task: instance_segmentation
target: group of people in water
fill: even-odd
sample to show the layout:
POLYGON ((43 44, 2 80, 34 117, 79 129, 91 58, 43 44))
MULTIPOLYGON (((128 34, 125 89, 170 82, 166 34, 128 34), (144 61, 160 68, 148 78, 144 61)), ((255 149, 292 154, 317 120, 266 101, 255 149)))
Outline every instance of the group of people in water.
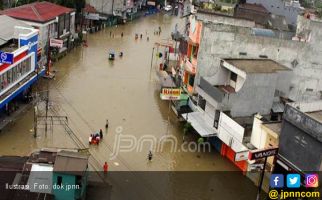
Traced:
MULTIPOLYGON (((89 139, 89 144, 97 144, 97 146, 100 142, 100 140, 102 140, 104 135, 103 134, 103 130, 101 129, 100 128, 99 132, 93 133, 95 134, 90 134, 89 139)), ((106 133, 109 125, 109 122, 110 121, 106 120, 106 126, 105 124, 106 133)))

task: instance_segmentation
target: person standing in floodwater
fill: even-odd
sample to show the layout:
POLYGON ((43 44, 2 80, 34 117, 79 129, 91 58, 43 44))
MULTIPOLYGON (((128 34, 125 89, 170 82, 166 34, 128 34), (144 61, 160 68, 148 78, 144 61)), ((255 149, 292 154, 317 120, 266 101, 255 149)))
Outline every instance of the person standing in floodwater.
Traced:
POLYGON ((112 33, 110 30, 110 36, 111 38, 112 33))
POLYGON ((102 129, 100 129, 99 134, 101 139, 103 139, 103 133, 102 129))
POLYGON ((108 170, 108 165, 106 161, 103 166, 104 173, 106 174, 108 170))
POLYGON ((153 155, 151 151, 151 149, 148 154, 148 160, 151 161, 152 161, 153 155))
POLYGON ((122 31, 121 36, 123 39, 123 33, 122 31))
POLYGON ((106 121, 105 129, 107 130, 109 126, 109 122, 107 118, 106 121))

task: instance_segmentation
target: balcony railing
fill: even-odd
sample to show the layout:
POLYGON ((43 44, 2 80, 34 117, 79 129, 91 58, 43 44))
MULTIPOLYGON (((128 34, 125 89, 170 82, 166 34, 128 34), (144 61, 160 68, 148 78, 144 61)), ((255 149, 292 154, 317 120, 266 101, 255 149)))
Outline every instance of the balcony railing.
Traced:
POLYGON ((200 81, 199 87, 206 93, 211 97, 217 101, 218 102, 222 102, 222 100, 223 100, 225 96, 223 91, 222 91, 218 88, 212 85, 206 80, 202 77, 201 76, 200 81))

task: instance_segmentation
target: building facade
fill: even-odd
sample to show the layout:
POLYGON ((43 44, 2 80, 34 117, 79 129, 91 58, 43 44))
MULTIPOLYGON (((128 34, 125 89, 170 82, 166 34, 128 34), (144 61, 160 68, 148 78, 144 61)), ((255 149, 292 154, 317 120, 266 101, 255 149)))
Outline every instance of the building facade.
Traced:
POLYGON ((283 119, 279 142, 279 152, 277 161, 275 171, 296 171, 301 173, 310 172, 317 172, 322 170, 322 160, 321 156, 322 152, 322 100, 317 102, 295 103, 286 106, 283 119))
POLYGON ((61 53, 66 51, 70 47, 74 37, 75 37, 75 14, 74 10, 58 5, 48 2, 36 2, 34 3, 25 5, 13 8, 8 9, 0 12, 0 14, 9 16, 24 22, 35 28, 39 30, 39 51, 41 52, 41 56, 39 60, 39 65, 45 65, 47 61, 48 47, 50 39, 57 39, 61 40, 63 44, 57 49, 57 53, 61 53), (50 10, 52 12, 47 12, 50 10))
MULTIPOLYGON (((4 25, 2 26, 7 28, 6 31, 11 28, 12 33, 10 39, 5 43, 0 46, 1 59, 0 66, 0 109, 7 112, 8 115, 15 109, 15 105, 18 100, 24 99, 28 96, 30 96, 31 88, 32 84, 36 82, 39 76, 43 75, 45 70, 37 65, 38 37, 39 31, 35 29, 19 26, 9 27, 4 25)), ((10 23, 14 24, 16 20, 6 16, 0 16, 0 22, 9 23, 7 18, 11 19, 10 23), (6 18, 6 21, 2 21, 6 18)), ((22 25, 21 22, 17 24, 22 25)))

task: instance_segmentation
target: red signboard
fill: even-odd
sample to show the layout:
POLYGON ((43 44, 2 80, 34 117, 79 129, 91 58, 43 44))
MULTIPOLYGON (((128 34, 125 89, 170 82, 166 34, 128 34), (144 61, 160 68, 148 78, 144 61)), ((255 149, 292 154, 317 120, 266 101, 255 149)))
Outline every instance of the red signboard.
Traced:
POLYGON ((249 160, 254 160, 263 158, 273 156, 278 154, 278 148, 269 148, 271 149, 258 150, 254 151, 250 151, 249 156, 249 160))

